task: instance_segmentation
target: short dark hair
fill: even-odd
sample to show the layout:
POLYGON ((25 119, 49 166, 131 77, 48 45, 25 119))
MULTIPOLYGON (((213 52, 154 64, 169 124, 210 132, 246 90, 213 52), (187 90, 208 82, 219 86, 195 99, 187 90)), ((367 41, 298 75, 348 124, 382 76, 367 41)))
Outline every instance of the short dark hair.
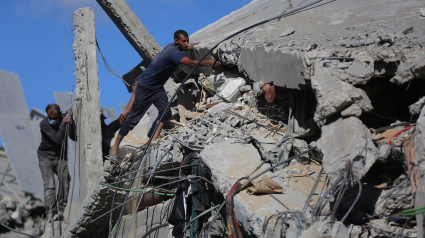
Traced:
POLYGON ((60 108, 59 105, 55 104, 49 104, 48 106, 47 104, 46 110, 45 108, 47 114, 49 110, 53 109, 57 112, 59 113, 60 112, 60 108))
POLYGON ((177 30, 174 34, 174 39, 180 39, 180 35, 183 35, 185 37, 189 37, 187 32, 183 30, 177 30))

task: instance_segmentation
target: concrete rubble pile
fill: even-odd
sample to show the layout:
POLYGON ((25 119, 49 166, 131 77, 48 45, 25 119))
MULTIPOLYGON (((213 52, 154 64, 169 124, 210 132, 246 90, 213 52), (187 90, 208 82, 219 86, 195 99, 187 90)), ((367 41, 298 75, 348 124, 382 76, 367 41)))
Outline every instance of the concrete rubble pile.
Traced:
MULTIPOLYGON (((28 195, 25 200, 21 201, 12 199, 11 197, 5 196, 0 200, 0 223, 19 231, 36 236, 43 234, 45 221, 43 217, 45 210, 43 202, 28 195)), ((18 234, 9 230, 4 227, 0 227, 0 237, 22 237, 18 234)))
MULTIPOLYGON (((95 184, 66 233, 68 237, 95 236, 116 231, 117 237, 187 237, 226 237, 230 234, 243 237, 423 237, 423 217, 425 186, 424 90, 425 86, 425 25, 419 9, 425 7, 425 2, 417 0, 405 1, 397 0, 388 5, 362 0, 357 1, 341 0, 328 2, 300 13, 259 26, 219 45, 211 56, 223 62, 221 68, 213 70, 207 67, 196 71, 184 85, 180 85, 189 70, 182 66, 164 86, 170 99, 176 92, 179 98, 171 103, 171 117, 160 137, 149 150, 145 149, 149 129, 159 114, 153 106, 135 128, 124 139, 118 154, 118 162, 105 162, 105 172, 95 184), (114 212, 109 225, 109 209, 113 198, 115 207, 125 202, 123 213, 114 212), (94 232, 91 219, 98 221, 94 232)), ((222 38, 247 26, 302 5, 305 1, 254 0, 243 8, 193 34, 190 40, 203 42, 185 54, 198 60, 222 38)))

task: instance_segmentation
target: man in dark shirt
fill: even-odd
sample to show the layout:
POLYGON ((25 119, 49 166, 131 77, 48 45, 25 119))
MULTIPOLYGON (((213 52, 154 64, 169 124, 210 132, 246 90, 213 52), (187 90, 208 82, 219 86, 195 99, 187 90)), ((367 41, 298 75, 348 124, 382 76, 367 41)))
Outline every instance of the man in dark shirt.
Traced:
POLYGON ((72 118, 72 112, 71 108, 67 113, 61 113, 60 108, 57 104, 49 104, 46 108, 46 113, 49 115, 40 122, 41 137, 42 136, 40 145, 38 149, 39 166, 42 174, 44 189, 44 200, 46 211, 46 215, 50 218, 54 216, 56 221, 62 218, 58 213, 62 215, 66 206, 71 178, 68 171, 66 134, 75 142, 75 125, 72 118), (58 195, 56 201, 56 191, 54 174, 58 175, 59 187, 58 195))
MULTIPOLYGON (((195 60, 191 60, 181 52, 192 48, 194 44, 189 45, 189 38, 188 33, 182 30, 179 30, 174 33, 174 42, 167 45, 162 51, 158 53, 146 69, 138 79, 138 83, 135 94, 135 99, 129 116, 124 123, 120 130, 114 145, 109 152, 110 157, 116 156, 119 146, 123 138, 127 135, 129 131, 133 129, 141 119, 152 104, 158 109, 159 115, 156 122, 159 123, 157 131, 152 137, 152 141, 157 139, 164 125, 164 121, 168 119, 165 115, 160 124, 159 122, 159 118, 164 112, 168 103, 168 99, 163 86, 176 69, 180 63, 193 67, 199 62, 195 60)), ((200 62, 199 67, 206 66, 218 67, 220 63, 213 59, 200 62)))

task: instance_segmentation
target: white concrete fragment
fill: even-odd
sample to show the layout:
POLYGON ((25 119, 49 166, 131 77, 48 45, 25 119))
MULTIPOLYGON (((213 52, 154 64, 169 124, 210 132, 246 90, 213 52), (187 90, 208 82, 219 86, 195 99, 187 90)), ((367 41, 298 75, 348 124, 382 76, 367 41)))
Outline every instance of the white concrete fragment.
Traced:
POLYGON ((344 119, 340 119, 328 125, 322 126, 322 134, 317 143, 318 147, 324 153, 323 164, 326 173, 334 180, 339 174, 339 168, 345 168, 346 161, 351 161, 353 166, 353 170, 356 176, 360 178, 364 176, 372 165, 374 164, 379 155, 379 151, 372 142, 370 130, 357 118, 355 117, 351 117, 344 119))
POLYGON ((410 114, 414 115, 418 115, 421 111, 425 104, 425 97, 423 97, 420 99, 415 103, 409 106, 409 110, 410 114))
POLYGON ((294 28, 291 27, 287 29, 280 34, 281 37, 289 35, 294 33, 295 32, 294 28))
POLYGON ((240 92, 239 89, 239 87, 243 86, 245 84, 245 80, 244 79, 239 77, 240 78, 233 79, 224 84, 219 88, 218 89, 219 93, 218 94, 224 99, 229 102, 235 102, 236 99, 240 92))
POLYGON ((421 8, 420 11, 422 17, 425 17, 425 8, 421 8))

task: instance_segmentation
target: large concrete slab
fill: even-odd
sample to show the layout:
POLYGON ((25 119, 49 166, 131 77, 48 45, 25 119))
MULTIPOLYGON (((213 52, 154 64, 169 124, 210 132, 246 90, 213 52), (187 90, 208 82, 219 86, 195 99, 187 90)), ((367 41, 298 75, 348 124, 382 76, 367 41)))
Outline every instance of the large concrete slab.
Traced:
MULTIPOLYGON (((314 182, 313 178, 301 176, 293 179, 290 171, 297 171, 301 173, 303 167, 305 172, 305 166, 297 164, 290 166, 284 170, 279 171, 275 173, 267 172, 266 175, 270 177, 286 190, 283 193, 273 194, 279 201, 266 194, 260 195, 251 195, 245 190, 236 195, 234 200, 236 216, 239 223, 247 234, 262 237, 262 227, 266 217, 269 217, 279 211, 287 210, 278 202, 280 201, 291 209, 302 210, 307 197, 314 182)), ((228 141, 207 145, 200 154, 203 160, 212 171, 212 178, 215 188, 225 195, 229 192, 234 183, 239 179, 250 174, 261 162, 261 158, 257 150, 250 144, 243 144, 235 139, 229 139, 228 141)), ((268 163, 262 166, 254 175, 259 173, 270 167, 268 163)), ((318 166, 311 170, 317 172, 320 170, 318 166)), ((269 140, 259 139, 263 143, 269 140)), ((256 181, 262 181, 260 176, 256 181)))

